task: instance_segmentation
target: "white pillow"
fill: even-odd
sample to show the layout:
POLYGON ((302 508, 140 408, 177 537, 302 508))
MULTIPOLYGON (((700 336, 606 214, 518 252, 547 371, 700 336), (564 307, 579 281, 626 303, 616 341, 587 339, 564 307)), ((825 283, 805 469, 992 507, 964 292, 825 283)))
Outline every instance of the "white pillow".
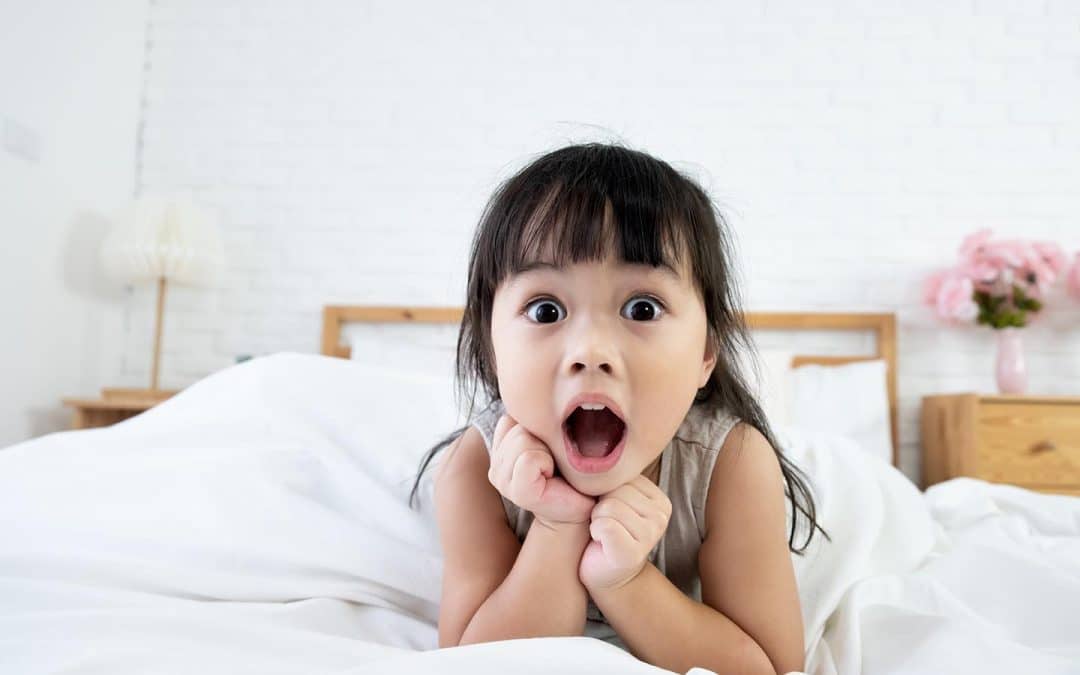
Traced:
POLYGON ((360 364, 403 372, 443 377, 453 381, 454 375, 458 326, 450 324, 412 324, 402 323, 366 326, 346 333, 346 340, 350 347, 350 360, 360 364))
POLYGON ((791 387, 790 378, 792 370, 792 351, 780 349, 763 349, 759 351, 761 372, 759 379, 750 365, 750 359, 746 352, 741 353, 740 364, 752 393, 761 405, 770 425, 775 428, 787 426, 790 421, 790 409, 791 387))
POLYGON ((806 365, 793 369, 791 373, 791 396, 790 423, 793 428, 827 434, 845 436, 855 441, 861 449, 891 465, 893 453, 892 449, 890 416, 886 375, 886 361, 879 359, 836 366, 806 365))

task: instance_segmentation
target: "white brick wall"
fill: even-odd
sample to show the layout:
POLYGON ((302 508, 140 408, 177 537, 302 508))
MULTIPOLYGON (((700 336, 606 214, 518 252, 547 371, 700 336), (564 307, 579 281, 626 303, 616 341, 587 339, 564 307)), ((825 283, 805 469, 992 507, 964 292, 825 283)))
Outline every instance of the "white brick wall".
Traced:
MULTIPOLYGON (((1021 3, 972 1, 947 3, 799 2, 717 3, 579 2, 201 3, 158 0, 151 9, 138 183, 143 191, 184 187, 221 212, 230 262, 222 287, 212 291, 174 290, 166 321, 163 384, 183 387, 244 353, 318 349, 320 307, 331 302, 461 304, 469 237, 490 190, 531 155, 573 141, 620 137, 700 177, 736 229, 750 309, 893 311, 899 316, 902 463, 911 477, 918 473, 918 405, 921 395, 945 391, 993 391, 993 335, 988 329, 944 329, 919 304, 921 279, 932 269, 951 263, 962 236, 987 225, 1002 235, 1053 239, 1075 252, 1080 246, 1080 5, 1069 0, 1021 3)), ((1080 305, 1065 303, 1059 287, 1045 321, 1026 335, 1033 392, 1080 393, 1080 305)), ((153 310, 151 288, 130 297, 121 381, 145 381, 153 310)))
POLYGON ((97 394, 103 381, 110 381, 121 363, 104 358, 103 346, 116 346, 123 339, 122 311, 123 289, 105 280, 93 250, 110 227, 108 214, 131 198, 136 182, 135 158, 148 4, 145 0, 122 0, 106 3, 72 3, 65 0, 39 0, 32 3, 0 2, 0 237, 0 449, 29 438, 70 428, 73 411, 60 403, 63 397, 97 394), (7 132, 13 126, 30 139, 34 153, 11 148, 7 132))

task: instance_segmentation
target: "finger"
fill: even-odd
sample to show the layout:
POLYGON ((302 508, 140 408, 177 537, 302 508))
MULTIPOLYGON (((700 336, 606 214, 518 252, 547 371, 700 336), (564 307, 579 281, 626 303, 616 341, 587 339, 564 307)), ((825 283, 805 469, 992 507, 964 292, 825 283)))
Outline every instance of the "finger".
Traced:
POLYGON ((594 518, 590 523, 590 535, 593 540, 599 542, 607 558, 618 557, 629 557, 634 555, 637 544, 627 529, 615 519, 608 517, 594 518))
POLYGON ((513 419, 506 415, 502 415, 499 419, 493 432, 489 456, 489 464, 488 479, 493 485, 497 485, 498 470, 503 461, 503 453, 499 452, 502 446, 502 442, 507 432, 512 426, 513 419))
POLYGON ((518 438, 522 430, 519 426, 515 426, 506 433, 498 450, 498 466, 495 471, 495 476, 500 486, 509 487, 516 463, 522 451, 523 446, 518 438))
POLYGON ((649 520, 625 502, 617 498, 606 498, 594 507, 591 517, 593 520, 609 518, 619 523, 627 531, 634 541, 642 544, 651 536, 649 520))
POLYGON ((522 453, 522 457, 528 457, 529 469, 534 468, 546 478, 551 478, 554 474, 554 458, 550 453, 542 449, 531 449, 522 453))
POLYGON ((499 448, 504 437, 517 423, 514 419, 507 414, 503 414, 499 419, 493 432, 492 445, 493 450, 499 448))
POLYGON ((668 515, 672 512, 670 500, 666 494, 654 483, 645 476, 638 476, 625 485, 637 491, 641 494, 653 504, 655 508, 668 515))
POLYGON ((656 503, 644 494, 642 490, 630 483, 621 486, 612 492, 605 495, 604 499, 612 499, 622 501, 635 511, 641 517, 649 517, 662 511, 656 503))
POLYGON ((543 482, 545 478, 550 477, 553 469, 553 459, 550 454, 536 450, 523 452, 516 460, 509 480, 511 494, 526 495, 533 499, 539 498, 544 490, 543 482))
POLYGON ((666 496, 659 486, 647 477, 643 475, 639 475, 634 478, 624 485, 634 489, 642 494, 649 499, 655 500, 666 496))

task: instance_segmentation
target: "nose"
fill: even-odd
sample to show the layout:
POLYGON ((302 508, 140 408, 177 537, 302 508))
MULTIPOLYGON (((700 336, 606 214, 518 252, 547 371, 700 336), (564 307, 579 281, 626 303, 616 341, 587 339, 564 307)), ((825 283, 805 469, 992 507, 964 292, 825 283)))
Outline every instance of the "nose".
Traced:
POLYGON ((568 337, 567 361, 570 374, 586 374, 590 372, 601 372, 611 376, 615 372, 616 348, 614 337, 608 329, 600 322, 591 321, 585 323, 581 330, 575 332, 568 337))

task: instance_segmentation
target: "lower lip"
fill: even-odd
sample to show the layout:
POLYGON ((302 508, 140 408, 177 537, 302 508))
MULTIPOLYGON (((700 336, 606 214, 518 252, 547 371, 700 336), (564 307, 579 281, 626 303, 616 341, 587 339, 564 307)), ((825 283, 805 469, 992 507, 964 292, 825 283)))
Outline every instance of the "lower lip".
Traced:
POLYGON ((619 443, 606 455, 602 457, 587 457, 579 453, 575 448, 569 437, 567 430, 564 426, 562 431, 567 458, 572 468, 581 473, 599 473, 607 471, 616 465, 624 448, 628 434, 625 427, 619 443))

